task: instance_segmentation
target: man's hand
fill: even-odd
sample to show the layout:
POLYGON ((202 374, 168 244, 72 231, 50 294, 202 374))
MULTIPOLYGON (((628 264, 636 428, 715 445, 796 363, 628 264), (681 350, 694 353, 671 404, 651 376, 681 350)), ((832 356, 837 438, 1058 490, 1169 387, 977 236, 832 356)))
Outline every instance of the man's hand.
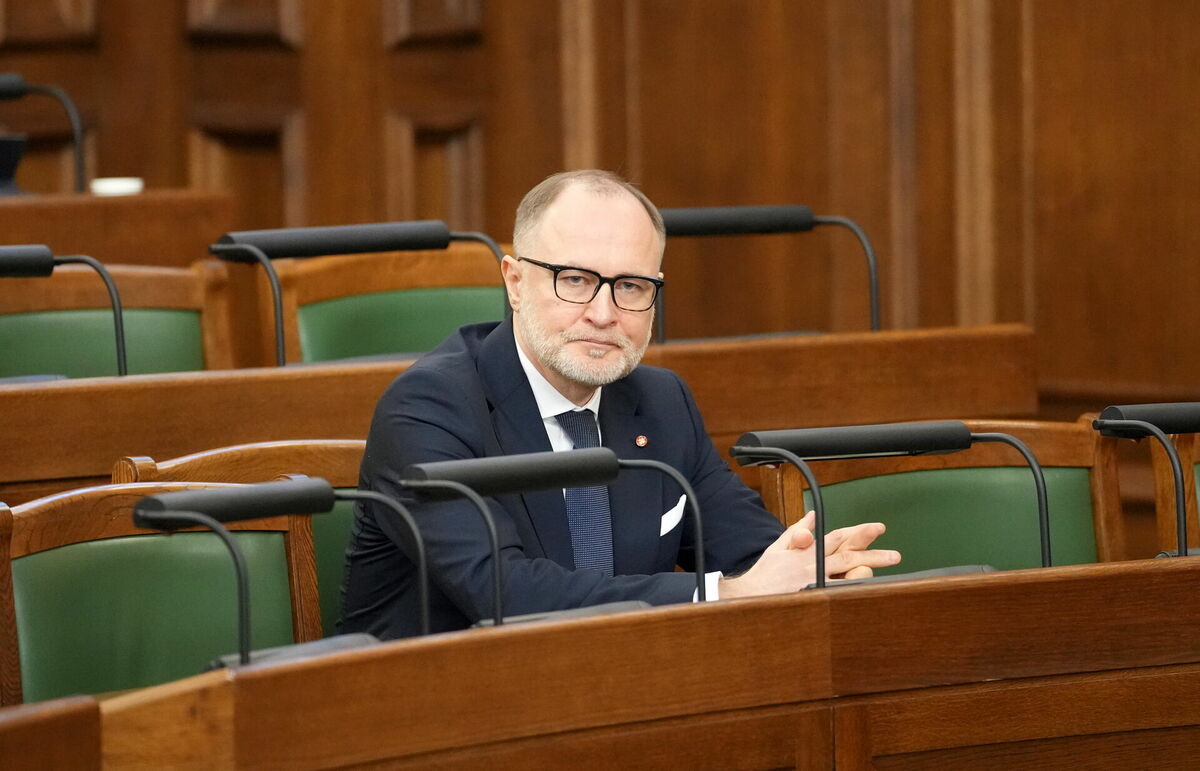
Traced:
MULTIPOLYGON (((723 599, 771 594, 795 592, 814 582, 816 557, 812 528, 816 515, 810 511, 804 518, 790 527, 768 548, 751 568, 740 576, 720 579, 719 596, 723 599)), ((900 560, 899 552, 866 548, 886 530, 882 523, 866 523, 832 531, 825 538, 825 569, 827 577, 852 579, 872 576, 874 568, 897 564, 900 560)))

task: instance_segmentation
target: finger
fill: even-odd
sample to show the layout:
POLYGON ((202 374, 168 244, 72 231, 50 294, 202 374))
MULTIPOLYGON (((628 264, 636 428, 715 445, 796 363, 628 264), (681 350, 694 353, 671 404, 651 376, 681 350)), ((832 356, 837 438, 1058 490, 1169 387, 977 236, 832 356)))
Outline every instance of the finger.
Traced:
POLYGON ((774 549, 802 549, 809 548, 813 541, 812 531, 805 526, 805 520, 803 519, 787 528, 769 548, 774 549))
POLYGON ((887 530, 883 523, 874 523, 866 523, 833 531, 827 534, 825 541, 825 549, 827 556, 839 551, 860 550, 865 549, 887 530))
POLYGON ((848 580, 868 578, 872 577, 874 573, 872 568, 864 565, 860 565, 846 572, 841 578, 848 580))
POLYGON ((869 568, 878 568, 890 566, 899 563, 901 558, 899 552, 892 550, 851 550, 836 553, 827 557, 825 562, 826 576, 846 574, 861 566, 869 568))

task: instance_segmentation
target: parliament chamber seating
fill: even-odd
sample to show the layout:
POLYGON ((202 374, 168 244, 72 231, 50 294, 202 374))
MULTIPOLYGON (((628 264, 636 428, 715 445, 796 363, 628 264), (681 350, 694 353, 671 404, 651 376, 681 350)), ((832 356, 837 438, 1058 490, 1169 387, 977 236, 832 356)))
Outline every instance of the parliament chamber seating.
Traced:
MULTIPOLYGON (((135 527, 130 519, 134 505, 144 496, 208 485, 172 483, 141 483, 83 488, 12 507, 0 505, 0 695, 4 704, 140 687, 196 674, 210 661, 237 648, 234 572, 231 557, 216 535, 206 532, 181 532, 169 536, 135 527)), ((316 639, 321 635, 309 517, 288 516, 253 520, 230 525, 245 555, 250 577, 253 647, 262 648, 316 639)))
MULTIPOLYGON (((1034 480, 1024 458, 1012 447, 989 443, 951 454, 844 459, 812 462, 810 466, 821 488, 828 530, 868 521, 882 521, 889 529, 876 542, 880 548, 899 549, 903 555, 902 564, 877 571, 881 574, 902 573, 961 564, 986 564, 1001 570, 1040 566, 1039 532, 1034 480)), ((1043 466, 1046 481, 1053 564, 1062 565, 1124 559, 1125 539, 1113 440, 1099 436, 1085 419, 1073 423, 1000 420, 966 420, 972 432, 1008 433, 1025 442, 1043 466)), ((810 507, 810 495, 804 488, 802 476, 791 464, 761 468, 763 495, 768 508, 787 525, 799 520, 810 507)))
MULTIPOLYGON (((186 268, 122 265, 106 265, 121 296, 129 374, 230 368, 234 364, 231 357, 229 276, 226 266, 206 259, 186 268)), ((92 268, 81 265, 57 266, 50 277, 3 279, 0 290, 0 377, 54 374, 77 378, 117 374, 113 319, 109 296, 101 279, 92 268)))
MULTIPOLYGON (((337 488, 356 488, 365 440, 314 439, 250 443, 214 449, 159 462, 147 457, 123 457, 113 467, 113 483, 154 482, 204 482, 253 483, 273 480, 285 475, 296 474, 324 478, 337 488)), ((326 636, 334 634, 341 609, 341 585, 343 578, 345 556, 354 516, 354 502, 338 500, 330 513, 312 517, 311 524, 321 608, 322 629, 326 636)))
MULTIPOLYGON (((417 353, 430 350, 461 325, 504 318, 505 296, 499 268, 492 252, 480 242, 457 242, 442 250, 358 254, 302 259, 281 259, 273 261, 281 284, 287 361, 316 362, 384 354, 417 353)), ((260 277, 260 308, 271 309, 269 285, 260 277)), ((263 315, 262 327, 266 335, 273 335, 273 320, 263 315)))
POLYGON ((32 704, 0 707, 0 768, 10 771, 53 769, 70 769, 78 771, 101 768, 101 739, 100 710, 97 700, 89 696, 74 696, 32 704))

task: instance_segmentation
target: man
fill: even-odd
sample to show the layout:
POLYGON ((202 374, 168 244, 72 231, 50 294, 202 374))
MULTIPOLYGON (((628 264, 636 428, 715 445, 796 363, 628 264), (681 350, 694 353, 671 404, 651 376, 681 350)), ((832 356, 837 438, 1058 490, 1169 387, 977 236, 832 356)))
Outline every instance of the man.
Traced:
MULTIPOLYGON (((650 338, 665 237, 660 214, 639 190, 606 171, 555 174, 529 192, 518 209, 511 255, 500 266, 513 312, 512 321, 466 326, 396 379, 378 404, 364 454, 360 487, 410 499, 397 482, 402 469, 412 463, 567 449, 601 442, 624 458, 654 458, 678 468, 695 488, 704 519, 704 545, 712 595, 722 599, 799 590, 815 578, 811 515, 786 531, 718 457, 686 385, 671 371, 638 364, 650 338)), ((659 473, 628 470, 611 487, 500 496, 489 502, 496 518, 503 562, 505 614, 518 614, 630 600, 661 604, 692 601, 695 578, 672 568, 693 565, 692 529, 679 490, 659 473)), ((388 511, 360 503, 346 573, 343 631, 367 631, 384 638, 416 634, 418 613, 410 539, 388 511)), ((469 501, 414 505, 431 566, 432 629, 458 629, 491 615, 491 561, 484 523, 469 501)), ((867 549, 884 528, 877 522, 832 532, 827 539, 827 573, 856 578, 900 559, 896 552, 867 549)))

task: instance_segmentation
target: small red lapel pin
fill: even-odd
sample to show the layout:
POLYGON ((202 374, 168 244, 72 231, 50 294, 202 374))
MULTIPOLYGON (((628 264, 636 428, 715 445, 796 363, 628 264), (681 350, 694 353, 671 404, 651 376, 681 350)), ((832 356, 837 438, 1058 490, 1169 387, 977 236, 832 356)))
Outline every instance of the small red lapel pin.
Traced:
POLYGON ((648 438, 644 435, 638 435, 635 439, 635 444, 639 447, 646 447, 649 442, 648 438))

